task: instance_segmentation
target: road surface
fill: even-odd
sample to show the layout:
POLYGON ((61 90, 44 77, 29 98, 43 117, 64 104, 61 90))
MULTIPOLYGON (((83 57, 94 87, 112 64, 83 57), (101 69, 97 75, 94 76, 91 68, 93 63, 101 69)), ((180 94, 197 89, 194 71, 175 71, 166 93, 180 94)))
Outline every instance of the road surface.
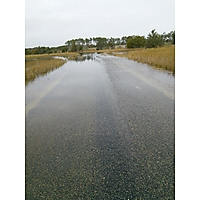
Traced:
POLYGON ((96 54, 86 55, 85 61, 69 61, 60 68, 43 77, 38 79, 26 86, 26 199, 97 199, 101 200, 106 199, 174 199, 174 127, 174 76, 166 71, 157 70, 137 62, 112 56, 96 54))

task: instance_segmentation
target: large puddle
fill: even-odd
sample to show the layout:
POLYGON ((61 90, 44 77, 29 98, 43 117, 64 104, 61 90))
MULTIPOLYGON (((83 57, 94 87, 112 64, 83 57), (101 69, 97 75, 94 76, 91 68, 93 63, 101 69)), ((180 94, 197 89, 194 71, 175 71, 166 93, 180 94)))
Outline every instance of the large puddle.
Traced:
POLYGON ((39 78, 26 86, 26 199, 32 199, 160 199, 174 199, 174 81, 174 77, 168 74, 128 60, 115 57, 95 54, 82 55, 77 61, 69 61, 58 69, 44 77, 39 78))

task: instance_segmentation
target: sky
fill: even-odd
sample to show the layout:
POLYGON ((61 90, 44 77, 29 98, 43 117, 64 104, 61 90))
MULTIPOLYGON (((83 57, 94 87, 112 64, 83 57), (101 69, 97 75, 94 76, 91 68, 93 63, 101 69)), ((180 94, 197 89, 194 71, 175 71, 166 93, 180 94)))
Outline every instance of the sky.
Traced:
POLYGON ((86 0, 88 1, 79 0, 25 0, 25 47, 46 46, 57 46, 64 45, 67 40, 78 38, 103 37, 109 38, 112 37, 119 37, 131 35, 142 35, 147 36, 149 32, 155 28, 158 33, 169 32, 175 29, 175 0, 100 0, 86 0))

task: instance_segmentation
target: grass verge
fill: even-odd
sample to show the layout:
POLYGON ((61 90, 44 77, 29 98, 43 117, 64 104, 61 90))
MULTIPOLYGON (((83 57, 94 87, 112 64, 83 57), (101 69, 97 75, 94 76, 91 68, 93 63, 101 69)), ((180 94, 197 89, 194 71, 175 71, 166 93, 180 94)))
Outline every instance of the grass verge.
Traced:
POLYGON ((49 72, 50 72, 58 68, 63 65, 66 61, 66 60, 55 58, 53 58, 57 56, 60 57, 64 57, 70 60, 75 60, 79 54, 80 53, 74 53, 69 52, 65 53, 58 53, 49 55, 47 54, 30 55, 26 55, 25 58, 25 84, 27 84, 32 81, 36 79, 35 78, 39 76, 43 76, 49 72))
POLYGON ((148 64, 155 67, 164 69, 172 71, 174 74, 175 72, 175 45, 170 45, 172 46, 166 46, 157 48, 145 49, 132 49, 131 51, 120 53, 114 52, 113 55, 121 57, 125 57, 129 59, 134 60, 139 62, 148 64))
POLYGON ((47 74, 48 72, 52 71, 57 68, 64 64, 66 62, 65 60, 50 58, 46 58, 44 59, 26 60, 25 63, 25 84, 27 84, 32 81, 35 80, 36 77, 47 74))

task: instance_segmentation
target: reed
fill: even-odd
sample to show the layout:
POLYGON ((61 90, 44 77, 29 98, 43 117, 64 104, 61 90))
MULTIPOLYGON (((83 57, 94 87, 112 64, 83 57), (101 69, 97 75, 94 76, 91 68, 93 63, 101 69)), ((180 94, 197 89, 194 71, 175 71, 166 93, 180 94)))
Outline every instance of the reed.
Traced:
POLYGON ((78 57, 77 56, 81 55, 77 52, 63 52, 65 53, 60 53, 44 54, 38 54, 26 55, 25 58, 26 60, 41 59, 49 59, 56 56, 64 57, 70 60, 70 59, 74 59, 78 57))
POLYGON ((122 54, 117 53, 113 53, 113 55, 121 57, 125 57, 129 59, 134 60, 138 62, 145 63, 155 67, 164 69, 172 71, 174 74, 175 72, 175 45, 169 45, 171 46, 166 46, 157 48, 145 49, 134 49, 132 50, 133 51, 125 52, 122 54))
POLYGON ((26 56, 25 63, 25 84, 27 84, 32 81, 36 79, 35 78, 39 76, 43 76, 49 72, 50 72, 59 67, 63 65, 66 61, 61 59, 55 59, 49 56, 44 56, 38 55, 40 56, 28 56, 28 59, 26 56))
POLYGON ((39 76, 43 76, 49 72, 50 72, 63 65, 66 61, 67 60, 59 59, 58 59, 53 58, 57 56, 60 57, 64 57, 68 59, 69 60, 76 60, 77 58, 80 54, 76 52, 66 52, 62 53, 46 54, 27 55, 25 57, 25 84, 27 84, 32 81, 36 79, 35 78, 39 76))

